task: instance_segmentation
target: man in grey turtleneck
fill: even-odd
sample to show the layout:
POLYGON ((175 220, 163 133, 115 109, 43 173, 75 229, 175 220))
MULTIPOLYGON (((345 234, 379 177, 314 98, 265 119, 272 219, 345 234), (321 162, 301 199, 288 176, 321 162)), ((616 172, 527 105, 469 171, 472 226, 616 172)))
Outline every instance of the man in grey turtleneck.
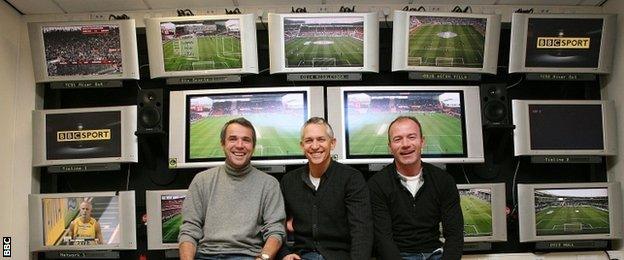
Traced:
POLYGON ((249 164, 256 141, 256 133, 251 123, 242 117, 226 122, 221 131, 221 145, 226 156, 225 165, 204 171, 196 175, 190 185, 183 206, 183 223, 180 228, 179 239, 180 259, 234 259, 238 260, 257 259, 265 260, 274 258, 283 241, 285 234, 284 222, 285 218, 284 204, 278 181, 273 177, 256 169, 249 164))

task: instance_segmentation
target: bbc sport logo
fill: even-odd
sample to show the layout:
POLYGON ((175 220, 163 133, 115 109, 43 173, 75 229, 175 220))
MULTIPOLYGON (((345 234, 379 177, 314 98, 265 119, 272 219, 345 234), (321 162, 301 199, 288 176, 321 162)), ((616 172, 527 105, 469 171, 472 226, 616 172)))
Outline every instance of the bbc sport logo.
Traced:
POLYGON ((11 257, 11 237, 3 237, 2 242, 3 245, 2 250, 3 254, 2 252, 3 257, 11 257))

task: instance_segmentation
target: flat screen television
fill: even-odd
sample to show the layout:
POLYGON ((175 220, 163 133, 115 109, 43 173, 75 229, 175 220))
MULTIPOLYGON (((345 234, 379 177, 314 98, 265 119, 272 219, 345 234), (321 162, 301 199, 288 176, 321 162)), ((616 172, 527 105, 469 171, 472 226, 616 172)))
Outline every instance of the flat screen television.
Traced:
POLYGON ((136 134, 137 126, 137 106, 117 106, 115 107, 103 107, 60 109, 37 110, 33 111, 33 166, 37 167, 44 166, 67 165, 78 164, 138 162, 138 147, 136 134))
POLYGON ((174 91, 170 92, 170 113, 169 128, 169 168, 190 168, 211 167, 224 164, 225 157, 220 142, 220 132, 222 127, 227 121, 239 117, 244 117, 254 125, 257 136, 256 146, 252 159, 252 165, 263 165, 304 164, 306 160, 300 147, 300 128, 307 119, 314 116, 324 117, 324 110, 323 87, 270 87, 266 88, 244 88, 174 91))
POLYGON ((182 223, 182 208, 184 200, 186 196, 187 190, 148 190, 146 193, 147 228, 148 244, 148 250, 178 249, 178 236, 180 227, 182 223))
POLYGON ((509 73, 520 73, 524 72, 533 73, 610 73, 612 69, 613 50, 615 45, 616 33, 616 15, 608 14, 534 14, 514 13, 512 17, 512 24, 509 67, 509 73))
POLYGON ((515 127, 513 134, 514 140, 514 155, 518 156, 523 155, 593 155, 604 156, 617 154, 617 136, 615 112, 615 106, 613 101, 590 100, 512 100, 512 114, 515 127))
POLYGON ((128 250, 137 248, 136 237, 135 198, 134 191, 123 191, 119 192, 93 192, 73 193, 29 194, 30 251, 89 250, 128 250), (84 212, 81 208, 87 208, 87 204, 90 205, 90 219, 86 223, 82 219, 84 212), (96 230, 99 225, 99 232, 96 230))
POLYGON ((379 38, 379 25, 377 12, 371 13, 313 13, 269 14, 269 35, 270 73, 351 72, 379 72, 378 62, 379 38))
POLYGON ((546 184, 518 184, 518 199, 520 242, 551 241, 580 240, 609 240, 622 238, 622 202, 620 185, 617 181, 608 183, 568 183, 546 184))
POLYGON ((258 73, 257 47, 255 18, 253 14, 194 16, 155 18, 146 19, 146 35, 148 44, 149 64, 151 78, 197 76, 258 73))
POLYGON ((82 21, 60 22, 37 22, 28 24, 29 34, 36 83, 49 82, 72 81, 109 80, 139 79, 139 72, 135 20, 82 21))
POLYGON ((496 74, 498 57, 501 20, 500 15, 494 15, 463 13, 443 13, 394 11, 393 27, 392 71, 415 71, 479 73, 496 74))
POLYGON ((351 87, 327 87, 328 119, 336 134, 337 142, 334 152, 337 159, 342 162, 355 164, 390 163, 393 159, 389 151, 387 132, 389 124, 398 116, 407 115, 414 116, 421 122, 426 143, 423 149, 423 161, 434 163, 475 163, 484 162, 484 157, 479 92, 479 86, 378 86, 372 87, 355 86, 351 87))
POLYGON ((457 187, 459 192, 464 224, 464 243, 481 242, 488 242, 507 241, 507 234, 505 187, 505 183, 488 183, 486 184, 458 184, 457 187))

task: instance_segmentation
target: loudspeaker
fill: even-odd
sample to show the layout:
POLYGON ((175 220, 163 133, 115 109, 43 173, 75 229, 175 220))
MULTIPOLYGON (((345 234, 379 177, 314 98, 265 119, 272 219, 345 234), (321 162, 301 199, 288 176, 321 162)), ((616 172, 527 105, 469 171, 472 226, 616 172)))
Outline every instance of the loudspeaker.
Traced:
POLYGON ((163 97, 163 89, 146 89, 144 90, 140 90, 137 97, 138 112, 137 113, 137 134, 142 134, 163 133, 162 113, 163 97))
POLYGON ((504 84, 484 84, 480 86, 482 118, 482 124, 485 126, 510 126, 509 113, 506 85, 504 84))

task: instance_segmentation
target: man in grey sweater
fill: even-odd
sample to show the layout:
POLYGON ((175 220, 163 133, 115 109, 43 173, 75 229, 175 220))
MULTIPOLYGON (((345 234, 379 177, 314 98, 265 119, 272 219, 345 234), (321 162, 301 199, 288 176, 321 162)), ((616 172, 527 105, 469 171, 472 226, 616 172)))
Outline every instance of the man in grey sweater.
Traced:
POLYGON ((237 118, 226 123, 221 131, 221 144, 226 158, 224 166, 216 167, 197 174, 190 185, 183 206, 183 220, 178 237, 180 254, 180 259, 258 259, 265 260, 274 258, 285 236, 284 222, 285 218, 284 204, 278 181, 273 177, 256 169, 249 164, 256 141, 256 133, 251 123, 243 118, 237 118))

